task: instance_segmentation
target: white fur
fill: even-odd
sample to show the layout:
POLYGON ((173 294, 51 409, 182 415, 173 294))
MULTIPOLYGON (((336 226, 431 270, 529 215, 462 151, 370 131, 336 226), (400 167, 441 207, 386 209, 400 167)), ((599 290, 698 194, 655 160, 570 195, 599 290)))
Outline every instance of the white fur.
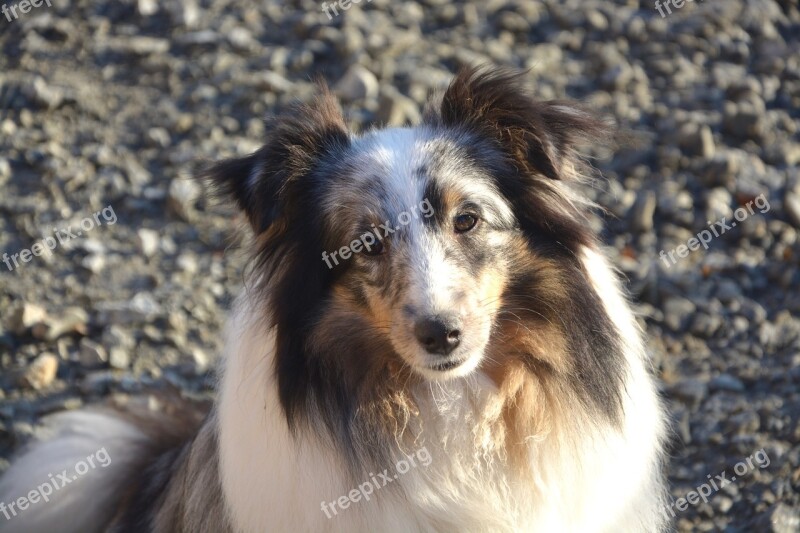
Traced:
POLYGON ((104 525, 117 510, 114 505, 120 489, 127 481, 125 474, 131 459, 135 458, 145 436, 131 425, 107 413, 87 411, 76 411, 56 415, 44 419, 43 440, 35 443, 20 456, 0 478, 0 501, 7 504, 27 495, 41 485, 51 482, 51 474, 61 484, 57 476, 65 469, 70 479, 75 473, 76 464, 104 448, 110 459, 105 468, 95 460, 95 467, 65 486, 53 491, 48 501, 40 500, 8 519, 0 512, 0 532, 43 533, 47 532, 82 533, 101 531, 104 525))
POLYGON ((231 320, 219 407, 222 486, 235 529, 244 532, 283 531, 384 532, 437 531, 493 531, 626 532, 659 531, 663 528, 660 446, 664 433, 664 424, 640 331, 620 290, 620 284, 602 253, 586 249, 583 260, 595 287, 626 343, 625 357, 630 370, 625 380, 624 419, 621 431, 585 420, 576 420, 573 429, 528 437, 532 486, 524 484, 519 473, 508 471, 493 450, 490 435, 482 436, 486 446, 476 449, 473 431, 478 414, 492 408, 495 391, 491 381, 481 374, 420 387, 415 393, 421 409, 418 421, 426 429, 417 445, 426 447, 433 459, 428 467, 416 467, 395 481, 402 492, 376 491, 371 501, 359 501, 330 519, 320 508, 322 501, 334 501, 354 488, 345 478, 339 451, 331 449, 305 433, 296 442, 290 435, 278 400, 276 379, 273 373, 274 339, 265 332, 258 305, 247 293, 241 297, 231 320))

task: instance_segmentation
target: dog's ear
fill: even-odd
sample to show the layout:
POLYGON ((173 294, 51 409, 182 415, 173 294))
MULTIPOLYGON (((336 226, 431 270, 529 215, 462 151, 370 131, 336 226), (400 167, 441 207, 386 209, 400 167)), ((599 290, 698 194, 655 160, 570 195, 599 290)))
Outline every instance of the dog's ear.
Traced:
POLYGON ((516 165, 529 174, 540 175, 556 180, 568 179, 574 175, 577 162, 577 147, 587 141, 596 144, 607 144, 612 135, 608 125, 577 105, 560 101, 537 102, 524 87, 523 80, 525 73, 504 69, 480 68, 465 68, 458 73, 445 92, 438 107, 428 108, 425 122, 474 132, 495 140, 500 148, 513 158, 516 165))
POLYGON ((316 99, 313 103, 293 105, 287 112, 276 118, 274 124, 268 124, 269 131, 265 145, 254 153, 245 157, 223 160, 201 168, 196 173, 200 179, 210 184, 217 193, 232 199, 245 214, 256 234, 264 232, 277 220, 291 211, 296 193, 309 184, 302 183, 302 178, 314 168, 316 162, 327 153, 345 149, 349 144, 349 134, 338 102, 324 84, 320 83, 316 99))

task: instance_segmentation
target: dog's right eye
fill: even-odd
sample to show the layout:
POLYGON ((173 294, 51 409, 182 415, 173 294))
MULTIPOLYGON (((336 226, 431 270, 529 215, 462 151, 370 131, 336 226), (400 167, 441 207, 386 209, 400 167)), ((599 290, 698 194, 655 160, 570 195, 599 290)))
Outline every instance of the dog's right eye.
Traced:
POLYGON ((459 233, 464 233, 471 230, 477 224, 478 220, 477 216, 468 213, 466 214, 462 214, 457 216, 454 221, 454 226, 455 230, 459 233))
POLYGON ((378 240, 373 243, 369 247, 365 246, 363 250, 363 253, 368 256, 377 256, 385 253, 385 247, 382 240, 378 240))

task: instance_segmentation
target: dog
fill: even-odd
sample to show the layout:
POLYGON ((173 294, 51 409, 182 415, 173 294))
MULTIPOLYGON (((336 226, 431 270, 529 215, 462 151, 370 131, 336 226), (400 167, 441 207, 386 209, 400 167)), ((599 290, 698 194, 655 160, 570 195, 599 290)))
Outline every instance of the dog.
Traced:
POLYGON ((618 278, 587 219, 594 206, 580 194, 580 183, 592 177, 581 147, 608 143, 614 133, 608 124, 574 102, 535 100, 525 87, 523 73, 481 66, 461 70, 442 94, 432 99, 419 126, 350 133, 335 97, 322 85, 314 102, 294 106, 271 126, 264 146, 252 154, 207 165, 200 176, 236 205, 253 235, 245 290, 235 303, 227 330, 217 401, 204 419, 175 412, 137 415, 102 409, 55 415, 49 440, 37 441, 12 464, 0 483, 0 502, 13 502, 41 481, 103 448, 111 459, 109 467, 88 472, 78 482, 0 523, 1 531, 374 532, 657 532, 668 528, 663 470, 666 424, 644 340, 618 278))

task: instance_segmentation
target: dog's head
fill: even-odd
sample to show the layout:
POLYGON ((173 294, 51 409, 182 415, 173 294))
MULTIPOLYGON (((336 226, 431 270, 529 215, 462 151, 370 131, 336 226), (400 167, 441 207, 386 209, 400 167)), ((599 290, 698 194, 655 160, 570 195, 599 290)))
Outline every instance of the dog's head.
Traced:
POLYGON ((256 233, 256 275, 264 285, 278 339, 277 368, 284 405, 306 395, 316 382, 340 381, 339 386, 363 387, 364 379, 379 379, 395 368, 432 380, 466 376, 481 365, 499 364, 490 347, 505 343, 507 353, 564 347, 562 303, 573 300, 579 248, 594 241, 581 205, 564 184, 579 175, 580 160, 574 152, 578 141, 604 142, 605 126, 579 107, 559 102, 536 103, 526 92, 517 73, 468 69, 460 73, 427 113, 419 127, 378 130, 355 136, 348 131, 336 101, 324 88, 314 103, 297 107, 275 123, 264 147, 248 157, 216 163, 206 173, 219 187, 234 197, 256 233))

